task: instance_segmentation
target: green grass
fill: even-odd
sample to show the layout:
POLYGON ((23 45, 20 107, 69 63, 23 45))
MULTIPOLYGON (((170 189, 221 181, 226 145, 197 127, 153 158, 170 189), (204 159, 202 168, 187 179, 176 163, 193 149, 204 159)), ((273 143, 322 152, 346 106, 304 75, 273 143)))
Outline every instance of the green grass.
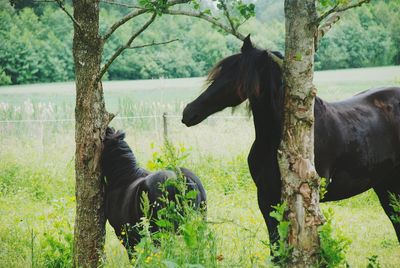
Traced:
MULTIPOLYGON (((74 219, 74 122, 50 122, 0 123, 0 267, 69 267, 71 263, 71 243, 74 219)), ((202 180, 208 194, 208 226, 216 234, 217 262, 219 267, 254 267, 265 266, 269 253, 266 228, 256 202, 256 190, 248 171, 246 157, 254 137, 253 125, 250 118, 211 118, 197 126, 188 129, 182 125, 179 117, 170 117, 168 121, 169 138, 176 144, 181 144, 191 151, 184 165, 193 170, 202 180)), ((384 213, 375 194, 369 191, 354 198, 322 205, 323 209, 333 208, 334 212, 334 225, 353 241, 346 255, 351 267, 366 267, 370 256, 377 255, 382 267, 400 267, 400 248, 390 221, 384 213)), ((201 78, 172 80, 131 81, 105 83, 107 105, 110 110, 122 116, 153 115, 160 116, 165 111, 172 115, 179 115, 185 104, 201 92, 201 78)), ((61 119, 73 117, 74 93, 70 84, 52 84, 0 88, 0 120, 61 119), (4 109, 5 102, 9 108, 4 109)), ((315 75, 320 97, 332 101, 345 98, 370 87, 400 84, 400 67, 395 67, 376 68, 319 72, 315 75)), ((115 119, 111 125, 127 131, 127 140, 144 167, 162 142, 162 118, 115 119)), ((105 250, 107 254, 105 267, 129 267, 128 255, 108 225, 105 250)), ((239 109, 236 115, 245 115, 244 109, 239 109)), ((230 110, 224 111, 221 115, 230 115, 230 110)))

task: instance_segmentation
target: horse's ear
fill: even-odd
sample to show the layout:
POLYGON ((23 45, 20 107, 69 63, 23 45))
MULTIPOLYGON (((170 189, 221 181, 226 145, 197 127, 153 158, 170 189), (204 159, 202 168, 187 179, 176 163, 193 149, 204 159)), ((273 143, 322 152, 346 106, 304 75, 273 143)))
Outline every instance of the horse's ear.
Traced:
POLYGON ((246 52, 254 48, 250 38, 250 34, 248 34, 246 38, 243 40, 243 44, 241 50, 242 53, 246 52))
POLYGON ((111 127, 107 127, 106 131, 105 140, 123 140, 125 137, 125 133, 121 130, 115 131, 115 129, 111 127))
POLYGON ((106 136, 110 136, 114 134, 115 133, 115 129, 111 127, 107 126, 106 131, 106 136))

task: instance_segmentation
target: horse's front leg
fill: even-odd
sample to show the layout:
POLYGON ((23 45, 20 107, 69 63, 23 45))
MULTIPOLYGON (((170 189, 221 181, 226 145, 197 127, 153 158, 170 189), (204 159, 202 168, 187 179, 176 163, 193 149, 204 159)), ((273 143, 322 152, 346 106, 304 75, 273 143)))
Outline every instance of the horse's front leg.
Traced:
POLYGON ((272 246, 274 244, 279 240, 279 236, 277 228, 279 222, 274 218, 269 215, 274 210, 272 206, 278 205, 281 200, 281 188, 280 186, 281 184, 279 180, 274 183, 262 183, 257 186, 257 190, 258 204, 268 229, 270 245, 272 246))
POLYGON ((257 194, 258 204, 268 229, 270 245, 272 246, 279 239, 279 235, 277 229, 278 224, 277 220, 270 216, 270 213, 274 210, 273 207, 281 202, 281 184, 280 173, 276 155, 273 154, 274 150, 264 150, 261 152, 257 149, 261 147, 254 143, 248 157, 248 164, 251 175, 257 187, 257 194), (271 154, 263 154, 264 151, 271 152, 271 154))

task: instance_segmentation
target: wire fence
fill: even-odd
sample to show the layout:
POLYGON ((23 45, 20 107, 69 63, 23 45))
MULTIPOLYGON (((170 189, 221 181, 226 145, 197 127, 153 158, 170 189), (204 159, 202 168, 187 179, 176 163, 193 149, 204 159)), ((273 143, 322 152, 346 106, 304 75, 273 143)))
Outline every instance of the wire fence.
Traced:
MULTIPOLYGON (((162 119, 163 134, 166 138, 168 136, 168 132, 170 120, 168 119, 179 119, 183 117, 180 115, 171 115, 165 112, 161 115, 149 115, 127 116, 116 116, 113 120, 114 122, 120 120, 129 120, 152 119, 162 119)), ((71 118, 66 118, 62 119, 32 119, 10 120, 0 120, 0 124, 24 124, 31 123, 35 124, 52 123, 75 122, 75 119, 71 118)), ((230 116, 226 115, 213 115, 208 118, 208 120, 213 120, 217 119, 228 120, 247 119, 250 117, 246 116, 234 115, 230 116)))
MULTIPOLYGON (((3 123, 3 124, 8 123, 36 123, 57 122, 73 122, 76 120, 71 118, 66 118, 68 119, 42 119, 10 120, 0 120, 0 124, 3 123)), ((166 113, 165 113, 161 115, 152 115, 130 116, 117 116, 112 120, 117 120, 136 119, 157 118, 180 118, 183 116, 179 115, 170 115, 166 113)), ((246 116, 211 116, 208 118, 213 119, 213 118, 217 119, 246 119, 250 117, 246 116)))
MULTIPOLYGON (((232 151, 236 152, 248 150, 252 139, 254 130, 249 116, 239 115, 230 115, 224 114, 211 116, 195 127, 188 128, 181 121, 182 116, 178 114, 169 114, 165 112, 151 115, 123 116, 116 116, 109 125, 115 128, 123 130, 127 133, 127 138, 132 145, 137 148, 143 148, 148 146, 153 143, 158 144, 163 142, 167 138, 175 143, 181 144, 204 153, 216 153, 227 154, 232 151)), ((74 126, 75 119, 71 118, 41 118, 21 118, 23 119, 0 120, 0 146, 3 150, 8 146, 12 139, 23 142, 29 146, 36 143, 40 150, 46 150, 47 147, 64 144, 65 146, 73 144, 75 127, 74 126)))

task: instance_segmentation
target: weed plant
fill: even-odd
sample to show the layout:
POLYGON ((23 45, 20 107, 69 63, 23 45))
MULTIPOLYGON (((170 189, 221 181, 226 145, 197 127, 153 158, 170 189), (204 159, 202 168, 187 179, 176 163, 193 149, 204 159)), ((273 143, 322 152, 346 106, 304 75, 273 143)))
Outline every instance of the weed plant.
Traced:
POLYGON ((163 197, 158 201, 165 206, 158 211, 158 215, 150 215, 151 205, 145 193, 141 199, 144 216, 139 225, 134 228, 139 228, 139 232, 143 237, 132 253, 133 257, 132 263, 134 267, 217 267, 217 260, 216 236, 205 220, 205 211, 195 209, 193 202, 197 195, 196 191, 186 191, 186 183, 185 178, 181 175, 179 167, 181 167, 188 155, 184 146, 177 148, 170 141, 166 140, 160 152, 154 152, 153 157, 147 165, 152 169, 167 169, 172 170, 177 174, 177 178, 172 178, 168 180, 160 186, 164 193, 163 197), (168 197, 167 187, 174 187, 178 189, 178 193, 172 201, 168 197), (150 229, 151 216, 156 217, 155 223, 159 228, 158 232, 152 233, 150 229))

